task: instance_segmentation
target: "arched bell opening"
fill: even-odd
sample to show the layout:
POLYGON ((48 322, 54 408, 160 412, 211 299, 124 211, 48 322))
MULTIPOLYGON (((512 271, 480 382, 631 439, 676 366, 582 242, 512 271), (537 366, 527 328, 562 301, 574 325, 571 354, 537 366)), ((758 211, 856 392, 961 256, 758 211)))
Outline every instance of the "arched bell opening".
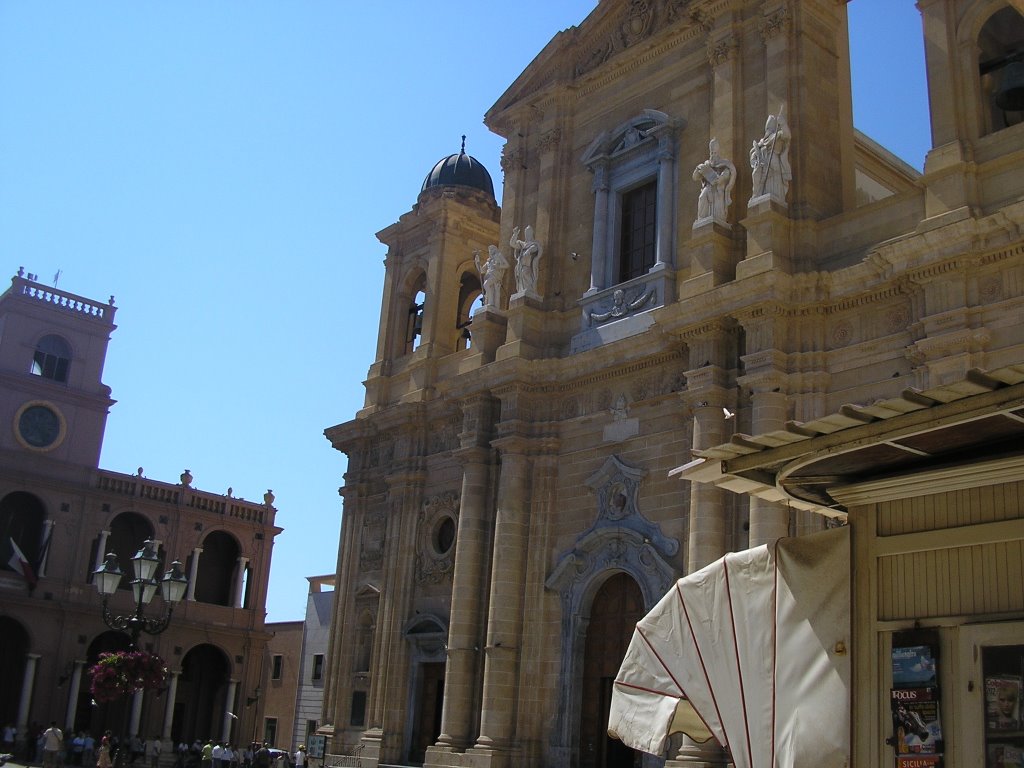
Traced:
POLYGON ((985 133, 992 133, 1024 122, 1024 16, 1013 7, 1006 6, 993 13, 982 27, 977 40, 978 66, 983 104, 985 133))

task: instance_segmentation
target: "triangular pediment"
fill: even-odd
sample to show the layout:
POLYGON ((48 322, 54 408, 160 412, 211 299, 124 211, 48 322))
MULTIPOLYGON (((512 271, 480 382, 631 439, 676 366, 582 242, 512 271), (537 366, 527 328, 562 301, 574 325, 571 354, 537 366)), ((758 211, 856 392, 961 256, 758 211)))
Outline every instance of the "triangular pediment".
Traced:
POLYGON ((713 2, 709 0, 600 0, 599 4, 580 24, 557 33, 485 115, 485 124, 499 132, 506 119, 505 113, 522 104, 533 103, 547 95, 546 91, 558 86, 568 86, 595 73, 617 56, 670 26, 677 26, 681 29, 696 27, 709 28, 713 2))

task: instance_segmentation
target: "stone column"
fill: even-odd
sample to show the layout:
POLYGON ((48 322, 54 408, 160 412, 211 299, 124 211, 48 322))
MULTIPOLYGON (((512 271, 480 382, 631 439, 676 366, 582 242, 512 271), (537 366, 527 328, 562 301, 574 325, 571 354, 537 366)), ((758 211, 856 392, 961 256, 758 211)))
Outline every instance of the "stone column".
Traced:
POLYGON ((186 596, 186 600, 191 601, 195 601, 195 592, 198 568, 200 556, 203 551, 203 546, 194 548, 189 570, 189 579, 186 596))
POLYGON ((591 284, 588 294, 600 291, 608 286, 607 261, 607 239, 610 189, 607 162, 603 162, 592 169, 594 173, 593 190, 595 197, 594 219, 591 262, 591 284))
POLYGON ((244 607, 242 603, 244 596, 245 579, 246 569, 249 559, 243 556, 238 558, 236 577, 234 588, 234 596, 233 607, 244 607))
POLYGON ((82 660, 75 660, 73 663, 73 670, 69 685, 68 698, 65 722, 65 728, 69 733, 74 727, 75 721, 77 713, 78 699, 81 687, 82 674, 86 661, 82 660))
MULTIPOLYGON (((732 403, 727 369, 730 365, 731 332, 723 325, 689 341, 690 364, 699 366, 687 372, 687 402, 693 413, 692 446, 695 451, 725 443, 732 431, 727 422, 725 408, 732 403)), ((694 573, 727 553, 727 491, 706 483, 691 482, 689 500, 689 531, 687 543, 687 573, 694 573)), ((665 764, 670 768, 717 768, 727 762, 724 752, 715 740, 700 743, 683 736, 678 752, 665 764)))
MULTIPOLYGON (((687 572, 692 573, 722 557, 726 551, 726 491, 708 483, 691 482, 687 572)), ((726 399, 722 391, 701 393, 702 399, 692 405, 694 415, 693 426, 693 449, 701 449, 719 445, 728 440, 724 408, 726 399)))
POLYGON ((102 567, 105 561, 106 551, 105 553, 106 544, 110 534, 110 531, 106 530, 102 530, 99 534, 98 544, 92 570, 94 571, 102 567))
POLYGON ((746 199, 746 180, 749 175, 744 168, 747 151, 743 137, 737 134, 737 126, 742 126, 742 84, 739 57, 739 32, 730 28, 719 32, 708 40, 708 61, 712 71, 712 94, 709 139, 717 139, 721 154, 737 166, 732 193, 732 205, 725 213, 724 220, 708 219, 695 220, 689 245, 690 277, 683 285, 681 296, 693 296, 705 293, 715 286, 734 278, 737 250, 729 223, 738 221, 740 200, 746 199))
MULTIPOLYGON (((976 41, 969 39, 962 42, 957 39, 957 29, 960 24, 955 7, 942 0, 919 0, 917 5, 922 14, 932 143, 924 164, 926 187, 925 194, 925 217, 931 217, 977 204, 977 181, 975 177, 973 141, 984 121, 981 113, 972 122, 962 116, 971 114, 976 108, 970 100, 970 89, 964 86, 959 62, 973 59, 977 62, 976 41)), ((978 78, 976 62, 972 77, 978 78)), ((1020 4, 1011 4, 1020 12, 1020 4)))
MULTIPOLYGON (((760 30, 765 52, 765 106, 763 114, 756 123, 763 127, 769 115, 777 115, 781 108, 785 108, 785 118, 795 135, 799 135, 801 126, 799 115, 795 114, 790 92, 790 58, 794 55, 791 41, 792 21, 788 3, 783 0, 765 0, 760 25, 760 30)), ((793 170, 794 180, 789 189, 789 200, 797 201, 798 195, 796 186, 799 167, 793 170)), ((798 157, 798 147, 791 145, 790 159, 792 164, 798 157)), ((759 189, 751 189, 752 199, 765 194, 759 189)), ((811 143, 811 136, 803 136, 803 142, 811 143)), ((786 200, 779 200, 779 204, 784 208, 788 205, 786 200)), ((750 141, 750 136, 745 144, 748 150, 750 141)))
POLYGON ((361 738, 364 756, 371 756, 383 763, 396 763, 402 749, 408 710, 409 643, 402 630, 411 613, 411 587, 415 582, 415 564, 414 551, 417 522, 423 499, 423 487, 426 475, 418 458, 409 454, 421 437, 417 434, 399 437, 396 442, 395 461, 398 468, 388 478, 388 518, 383 554, 384 562, 392 564, 386 571, 380 595, 377 629, 375 633, 366 729, 361 738))
POLYGON ((501 469, 498 489, 487 633, 480 734, 475 749, 490 751, 507 751, 512 747, 515 736, 514 719, 518 695, 517 680, 523 588, 528 540, 529 518, 526 490, 529 463, 521 437, 506 437, 492 443, 502 452, 501 469))
POLYGON ((657 231, 655 249, 655 262, 651 271, 671 268, 673 264, 674 240, 672 236, 672 226, 674 218, 675 161, 671 134, 659 137, 657 187, 657 231))
POLYGON ((141 722, 141 716, 144 694, 144 690, 140 690, 133 693, 131 700, 131 706, 129 728, 129 736, 138 736, 141 722))
POLYGON ((930 106, 929 110, 933 148, 954 143, 960 136, 957 114, 957 107, 961 101, 957 97, 957 92, 962 90, 957 75, 952 68, 957 60, 955 54, 958 46, 956 38, 957 21, 952 8, 942 0, 918 0, 917 5, 921 13, 924 33, 925 57, 930 106))
MULTIPOLYGON (((453 578, 448 649, 441 731, 436 747, 454 751, 462 750, 471 744, 475 705, 477 700, 477 678, 481 656, 483 608, 487 578, 488 547, 490 540, 490 526, 488 512, 491 460, 491 449, 478 444, 460 449, 455 455, 463 466, 463 476, 453 578)), ((474 410, 481 411, 484 404, 474 410)))
POLYGON ((231 739, 231 729, 233 717, 232 709, 234 708, 235 699, 238 682, 236 679, 229 680, 227 692, 225 700, 225 710, 222 723, 222 733, 221 740, 225 743, 230 743, 231 739))
MULTIPOLYGON (((176 692, 180 671, 170 671, 170 677, 165 700, 165 707, 161 737, 165 741, 170 740, 173 721, 173 713, 176 700, 176 692)), ((172 749, 176 746, 172 743, 172 749)))
POLYGON ((53 533, 54 521, 51 519, 45 519, 43 525, 43 533, 42 540, 46 546, 46 551, 37 571, 37 577, 41 578, 45 577, 49 558, 49 553, 51 540, 53 533))
MULTIPOLYGON (((781 503, 750 497, 750 507, 749 547, 753 548, 762 544, 772 544, 778 539, 789 534, 790 509, 781 503)), ((756 435, 784 428, 787 410, 787 395, 778 387, 770 387, 763 385, 755 388, 752 395, 753 407, 752 432, 756 435)))
POLYGON ((16 727, 19 734, 26 734, 35 676, 37 669, 38 660, 41 658, 40 654, 29 653, 26 657, 26 662, 17 713, 16 727))
MULTIPOLYGON (((349 721, 350 716, 352 656, 350 650, 356 630, 355 595, 339 587, 335 592, 330 634, 329 654, 322 709, 324 721, 333 723, 349 721)), ((357 467, 362 456, 361 449, 349 449, 349 470, 344 476, 345 484, 339 490, 343 503, 342 535, 338 554, 337 585, 354 584, 360 561, 360 546, 366 511, 366 486, 360 482, 357 467)), ((327 747, 332 752, 339 752, 340 742, 332 742, 327 747)))

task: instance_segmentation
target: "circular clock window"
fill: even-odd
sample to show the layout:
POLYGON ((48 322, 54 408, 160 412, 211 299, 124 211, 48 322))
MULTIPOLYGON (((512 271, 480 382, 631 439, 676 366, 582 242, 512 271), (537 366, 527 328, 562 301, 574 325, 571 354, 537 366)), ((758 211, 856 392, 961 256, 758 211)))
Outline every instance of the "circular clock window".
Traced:
POLYGON ((47 405, 38 403, 31 403, 21 408, 17 417, 17 433, 23 443, 27 447, 40 450, 44 450, 55 446, 63 436, 63 422, 61 417, 54 409, 47 405))

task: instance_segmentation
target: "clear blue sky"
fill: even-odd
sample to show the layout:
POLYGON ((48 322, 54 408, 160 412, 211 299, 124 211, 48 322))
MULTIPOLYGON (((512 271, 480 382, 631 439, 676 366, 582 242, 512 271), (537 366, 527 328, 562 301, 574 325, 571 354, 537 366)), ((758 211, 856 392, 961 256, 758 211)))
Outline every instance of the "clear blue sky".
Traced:
MULTIPOLYGON (((154 1, 0 0, 0 284, 23 266, 46 283, 61 269, 59 287, 95 299, 115 295, 119 313, 103 377, 118 401, 110 415, 101 466, 130 474, 142 465, 148 477, 174 482, 187 466, 201 489, 260 500, 266 488, 274 489, 281 533, 275 545, 267 610, 270 622, 303 618, 308 576, 332 573, 336 565, 345 457, 328 446, 323 429, 352 418, 363 402, 362 380, 373 360, 385 250, 373 235, 412 207, 424 176, 436 160, 459 149, 460 135, 500 186, 500 139, 484 129, 482 115, 556 32, 579 22, 595 7, 594 0, 521 0, 511 6, 475 0, 360 2, 353 0, 196 0, 154 1)), ((919 169, 930 142, 918 13, 912 0, 855 0, 850 4, 856 126, 919 169)))

